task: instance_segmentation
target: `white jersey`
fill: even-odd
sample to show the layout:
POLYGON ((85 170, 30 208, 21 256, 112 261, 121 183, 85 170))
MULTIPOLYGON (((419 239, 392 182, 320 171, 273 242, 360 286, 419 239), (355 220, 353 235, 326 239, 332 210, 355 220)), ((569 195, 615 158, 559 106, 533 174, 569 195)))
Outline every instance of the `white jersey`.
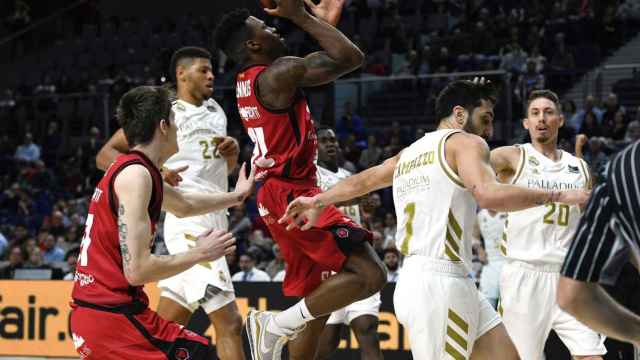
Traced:
MULTIPOLYGON (((326 191, 333 187, 340 181, 352 175, 352 173, 347 170, 343 168, 338 168, 338 171, 334 173, 334 172, 328 169, 322 167, 318 165, 317 168, 317 182, 318 186, 322 191, 326 191)), ((348 206, 344 206, 339 208, 345 215, 349 217, 357 223, 361 223, 360 210, 358 204, 348 206)))
POLYGON ((215 100, 209 98, 200 106, 195 106, 182 100, 177 100, 171 108, 174 112, 177 129, 177 139, 179 151, 168 160, 165 165, 171 169, 177 168, 186 165, 190 167, 181 174, 183 180, 177 188, 182 191, 217 192, 228 192, 228 174, 226 160, 217 152, 217 146, 221 140, 226 135, 227 119, 223 110, 215 100))
MULTIPOLYGON (((562 264, 573 236, 580 220, 581 212, 578 206, 574 206, 558 203, 551 203, 545 205, 508 213, 503 240, 503 250, 507 259, 528 262, 536 264, 562 264)), ((562 150, 560 159, 555 162, 543 155, 530 144, 520 145, 520 160, 512 184, 534 189, 555 190, 559 191, 571 189, 587 188, 590 182, 587 164, 582 160, 562 150)))
POLYGON ((463 262, 468 271, 472 268, 472 230, 475 220, 477 204, 471 193, 466 190, 460 178, 448 165, 445 159, 445 143, 449 136, 461 131, 446 129, 428 133, 408 147, 402 152, 394 173, 393 186, 393 194, 397 218, 396 246, 404 255, 419 255, 434 259, 463 262))
POLYGON ((492 216, 487 209, 483 209, 478 212, 477 219, 482 237, 484 240, 484 245, 489 263, 504 261, 504 258, 499 248, 501 245, 501 238, 504 232, 505 221, 507 217, 507 213, 496 213, 492 216))

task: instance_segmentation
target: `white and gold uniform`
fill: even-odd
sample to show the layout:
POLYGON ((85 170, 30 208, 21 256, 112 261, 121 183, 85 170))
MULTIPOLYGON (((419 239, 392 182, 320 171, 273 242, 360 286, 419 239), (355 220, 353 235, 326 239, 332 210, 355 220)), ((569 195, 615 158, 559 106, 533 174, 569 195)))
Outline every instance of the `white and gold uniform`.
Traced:
POLYGON ((448 165, 445 159, 445 144, 448 138, 460 130, 438 130, 426 134, 402 152, 394 173, 393 192, 397 221, 396 245, 405 256, 394 296, 394 305, 397 318, 408 330, 412 353, 415 359, 469 359, 475 340, 500 323, 500 318, 485 298, 476 288, 474 281, 469 277, 472 261, 472 229, 475 221, 477 204, 471 193, 465 188, 461 180, 448 165))
MULTIPOLYGON (((544 345, 551 329, 555 331, 574 356, 599 355, 606 353, 602 337, 560 309, 556 302, 556 291, 559 278, 559 271, 581 217, 579 207, 558 203, 551 203, 546 205, 509 213, 500 248, 507 260, 502 272, 500 285, 501 301, 500 307, 507 330, 523 360, 533 360, 544 359, 544 345)), ((586 163, 563 150, 557 163, 543 155, 530 144, 520 145, 520 160, 512 184, 530 188, 561 191, 588 187, 590 180, 586 163)))
MULTIPOLYGON (((334 311, 329 318, 326 323, 330 325, 333 324, 344 324, 349 325, 351 321, 361 316, 366 315, 379 316, 379 310, 381 302, 380 294, 379 292, 371 296, 362 300, 353 303, 341 309, 334 311)), ((317 165, 317 177, 318 185, 322 191, 326 191, 337 184, 340 181, 352 175, 347 169, 340 168, 335 172, 317 165)), ((339 208, 342 212, 353 220, 359 223, 361 222, 359 204, 353 204, 355 205, 345 206, 339 208)))
POLYGON ((493 216, 487 209, 483 209, 478 212, 477 219, 483 240, 488 262, 482 269, 480 281, 480 290, 491 304, 496 307, 499 297, 499 286, 500 276, 505 260, 500 250, 501 240, 504 230, 505 221, 507 216, 506 213, 495 213, 493 216))
MULTIPOLYGON (((227 162, 217 151, 217 146, 226 134, 227 118, 222 108, 212 99, 208 99, 199 107, 178 99, 171 107, 175 114, 179 151, 168 160, 165 165, 173 169, 186 165, 188 169, 181 173, 183 180, 176 190, 183 192, 202 192, 215 193, 228 191, 228 179, 227 162)), ((223 257, 215 261, 199 264, 179 274, 159 282, 158 287, 162 288, 162 295, 175 301, 192 311, 201 305, 207 314, 222 307, 235 299, 234 289, 226 261, 223 257)), ((164 240, 169 253, 174 254, 186 251, 195 245, 194 239, 206 230, 215 229, 228 230, 227 210, 223 210, 203 215, 180 219, 167 212, 164 223, 164 240)))

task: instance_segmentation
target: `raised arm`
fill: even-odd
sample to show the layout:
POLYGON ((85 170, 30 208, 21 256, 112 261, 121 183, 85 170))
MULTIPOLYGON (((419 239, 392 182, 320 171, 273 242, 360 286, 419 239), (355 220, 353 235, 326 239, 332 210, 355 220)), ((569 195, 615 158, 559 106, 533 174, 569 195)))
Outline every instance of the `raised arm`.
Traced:
POLYGON ((295 221, 289 226, 291 227, 302 225, 303 221, 302 216, 306 218, 307 222, 302 226, 302 230, 310 229, 315 223, 323 208, 328 205, 342 203, 369 193, 392 185, 395 168, 400 158, 400 153, 378 165, 351 176, 339 182, 327 191, 311 197, 299 197, 290 203, 285 214, 278 222, 284 223, 292 219, 295 221))
POLYGON ((180 218, 205 214, 210 212, 224 209, 241 204, 250 194, 253 188, 255 169, 254 167, 248 177, 246 174, 245 164, 243 164, 239 172, 237 183, 233 192, 223 193, 182 193, 164 183, 164 189, 162 208, 180 218))
POLYGON ((150 245, 152 238, 148 209, 152 188, 152 181, 151 176, 146 168, 140 165, 132 165, 127 167, 118 174, 114 183, 114 189, 118 199, 118 227, 120 247, 123 265, 123 271, 130 285, 139 286, 149 282, 158 281, 182 272, 200 262, 212 261, 235 250, 234 239, 231 234, 222 231, 210 232, 199 237, 194 248, 184 253, 166 256, 158 256, 151 254, 150 245))
POLYGON ((459 133, 451 136, 446 143, 445 150, 448 162, 457 171, 465 186, 473 195, 477 202, 479 207, 499 211, 515 211, 542 205, 551 202, 557 202, 580 205, 588 200, 589 192, 584 190, 554 191, 540 190, 498 183, 490 162, 490 152, 487 144, 481 137, 464 133, 459 133))
POLYGON ((96 165, 98 169, 105 171, 115 160, 119 155, 125 153, 129 151, 129 145, 125 135, 123 129, 118 129, 109 140, 105 143, 96 156, 96 165))
MULTIPOLYGON (((363 52, 335 27, 328 23, 313 16, 306 11, 302 0, 280 0, 276 9, 264 9, 271 15, 287 18, 317 40, 323 50, 312 53, 303 58, 290 56, 280 58, 268 67, 258 78, 258 85, 264 100, 270 105, 276 108, 283 108, 289 105, 298 88, 316 86, 328 83, 356 69, 362 65, 364 58, 363 52)), ((338 6, 342 7, 343 2, 338 2, 338 6)))

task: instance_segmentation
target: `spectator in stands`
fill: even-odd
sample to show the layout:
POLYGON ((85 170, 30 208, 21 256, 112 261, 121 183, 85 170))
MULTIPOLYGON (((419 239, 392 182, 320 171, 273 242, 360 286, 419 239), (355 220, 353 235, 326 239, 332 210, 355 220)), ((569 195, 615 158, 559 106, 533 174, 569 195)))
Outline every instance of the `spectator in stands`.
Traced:
POLYGON ((52 267, 44 262, 43 254, 41 250, 36 247, 30 253, 27 261, 23 265, 22 269, 41 269, 45 270, 49 269, 52 270, 51 279, 58 279, 58 280, 63 278, 63 274, 61 269, 52 267))
POLYGON ((75 271, 76 269, 76 265, 79 254, 79 249, 78 247, 68 250, 64 258, 64 260, 67 264, 68 268, 68 270, 62 279, 67 280, 74 280, 75 271))
POLYGON ((355 135, 356 140, 364 140, 365 133, 364 122, 358 114, 354 113, 352 104, 350 101, 346 101, 344 104, 343 114, 336 123, 336 133, 340 141, 344 141, 351 135, 355 135))
POLYGON ((55 210, 51 215, 48 224, 48 228, 49 232, 55 236, 65 235, 66 229, 65 222, 68 223, 69 221, 60 210, 55 210))
POLYGON ((232 281, 237 282, 267 282, 271 281, 271 277, 265 272, 255 267, 256 263, 256 258, 252 253, 248 252, 240 256, 239 265, 241 271, 238 272, 232 276, 232 281))
POLYGON ((24 257, 25 259, 29 259, 34 250, 38 248, 38 243, 36 239, 34 238, 28 238, 24 243, 24 257))
POLYGON ((21 246, 26 240, 29 236, 29 232, 26 226, 22 223, 19 223, 14 226, 13 234, 10 238, 12 239, 12 244, 21 246))
POLYGON ((631 122, 630 122, 627 128, 627 130, 625 138, 625 146, 629 144, 637 141, 640 140, 640 121, 636 120, 631 122))
MULTIPOLYGON (((531 53, 528 59, 529 60, 535 62, 536 66, 536 71, 542 74, 545 70, 547 62, 547 58, 540 53, 540 49, 538 45, 537 45, 532 48, 531 53)), ((575 103, 574 106, 575 108, 575 103)))
POLYGON ((573 53, 567 47, 564 40, 564 34, 556 34, 556 46, 553 52, 550 62, 550 66, 553 70, 558 71, 569 71, 575 69, 575 59, 573 53))
POLYGON ((545 85, 545 76, 537 71, 536 66, 536 62, 530 59, 526 63, 526 69, 525 73, 521 75, 518 79, 514 93, 518 101, 523 101, 528 95, 531 91, 544 89, 545 85))
POLYGON ((48 234, 45 238, 43 244, 44 253, 42 254, 44 263, 48 264, 65 261, 65 256, 64 250, 57 245, 55 236, 52 234, 48 234))
POLYGON ((59 125, 57 121, 51 121, 48 125, 47 132, 43 144, 43 148, 46 150, 42 156, 42 158, 47 166, 54 167, 57 165, 56 161, 59 153, 61 149, 63 137, 59 130, 59 125))
POLYGON ((605 139, 600 137, 596 137, 589 139, 585 134, 579 134, 576 138, 575 152, 577 157, 582 158, 588 163, 595 183, 598 183, 599 178, 603 175, 606 167, 609 161, 609 157, 604 153, 605 139), (586 151, 583 150, 586 145, 586 151))
POLYGON ((245 211, 245 205, 240 205, 232 208, 231 213, 229 220, 229 227, 230 231, 236 238, 240 240, 247 240, 252 227, 252 223, 245 211))
POLYGON ((565 124, 569 124, 574 120, 572 120, 577 114, 577 107, 574 101, 572 100, 565 100, 562 105, 562 110, 565 122, 565 124))
MULTIPOLYGON (((89 138, 85 140, 83 144, 82 143, 84 158, 82 162, 86 164, 88 160, 92 159, 96 155, 103 145, 103 141, 101 137, 100 131, 97 127, 93 126, 89 132, 89 138)), ((95 163, 95 161, 88 161, 91 163, 95 163)))
POLYGON ((272 250, 274 255, 274 259, 270 261, 268 265, 266 266, 265 270, 270 277, 274 278, 277 273, 284 270, 285 264, 283 257, 281 253, 279 245, 277 243, 273 245, 272 250))
POLYGON ((387 269, 387 281, 395 283, 397 281, 399 274, 400 252, 394 247, 389 247, 384 250, 383 257, 383 262, 387 269))
POLYGON ((500 52, 501 58, 500 68, 506 71, 511 72, 515 74, 521 74, 525 70, 528 57, 526 52, 522 48, 517 41, 515 41, 503 47, 500 52))
POLYGON ((383 235, 385 240, 383 247, 386 248, 393 246, 395 242, 396 228, 396 217, 393 213, 389 212, 385 214, 383 235))
POLYGON ((603 119, 602 132, 604 137, 614 140, 623 140, 626 134, 627 124, 625 112, 620 109, 615 114, 613 117, 608 117, 606 111, 603 119))
POLYGON ((368 147, 361 152, 358 164, 361 169, 366 169, 380 163, 382 159, 383 150, 377 143, 376 137, 373 133, 368 136, 368 147))
POLYGON ((585 119, 586 114, 591 113, 595 114, 598 124, 602 123, 601 122, 602 116, 602 110, 596 106, 596 98, 592 95, 587 95, 584 101, 583 109, 576 114, 570 121, 568 125, 572 127, 578 133, 585 119))
POLYGON ((241 270, 240 269, 238 265, 238 257, 236 252, 232 252, 234 253, 227 254, 225 257, 229 268, 230 274, 234 274, 241 270))
POLYGON ((0 270, 0 279, 13 279, 14 275, 16 269, 23 267, 24 257, 24 253, 22 247, 15 245, 10 248, 9 252, 8 261, 8 265, 0 270))
POLYGON ((31 133, 25 133, 25 140, 23 145, 18 146, 15 153, 15 158, 20 161, 28 162, 32 162, 40 159, 41 154, 40 147, 33 142, 33 137, 31 133))
POLYGON ((602 131, 600 126, 598 122, 596 114, 593 112, 589 112, 585 114, 584 120, 580 128, 579 133, 583 134, 590 138, 597 136, 601 136, 602 131))
POLYGON ((612 126, 614 123, 616 114, 621 111, 623 115, 626 115, 626 108, 620 105, 618 101, 618 97, 615 93, 610 93, 607 97, 604 103, 604 111, 602 115, 601 122, 606 127, 612 126))

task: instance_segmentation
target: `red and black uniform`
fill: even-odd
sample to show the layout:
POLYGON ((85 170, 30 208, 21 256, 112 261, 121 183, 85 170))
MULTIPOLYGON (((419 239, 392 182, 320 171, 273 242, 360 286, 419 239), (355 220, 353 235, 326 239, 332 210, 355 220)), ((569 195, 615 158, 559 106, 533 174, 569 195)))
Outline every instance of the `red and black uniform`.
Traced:
POLYGON ((284 213, 289 202, 300 196, 313 196, 322 191, 317 185, 315 160, 317 152, 317 137, 306 98, 300 92, 296 95, 290 107, 282 110, 272 109, 261 103, 257 79, 268 65, 255 65, 238 72, 236 93, 238 108, 244 126, 255 145, 251 164, 257 167, 256 179, 263 182, 257 193, 259 211, 271 234, 279 245, 287 265, 287 269, 283 287, 284 294, 288 296, 305 296, 319 285, 323 277, 332 271, 340 272, 350 250, 356 244, 371 240, 371 234, 343 214, 334 206, 328 206, 323 212, 315 228, 304 232, 297 229, 288 232, 285 225, 281 225, 276 222, 284 213))
POLYGON ((91 200, 74 281, 72 311, 70 322, 75 347, 83 359, 188 359, 203 358, 210 350, 206 339, 184 329, 181 325, 162 319, 148 307, 148 298, 141 286, 130 286, 124 274, 120 249, 117 219, 118 200, 113 187, 116 177, 125 167, 136 164, 144 166, 152 176, 153 182, 152 194, 148 207, 151 231, 154 235, 160 215, 163 197, 162 176, 155 166, 142 152, 132 151, 119 157, 109 168, 97 186, 91 200))

